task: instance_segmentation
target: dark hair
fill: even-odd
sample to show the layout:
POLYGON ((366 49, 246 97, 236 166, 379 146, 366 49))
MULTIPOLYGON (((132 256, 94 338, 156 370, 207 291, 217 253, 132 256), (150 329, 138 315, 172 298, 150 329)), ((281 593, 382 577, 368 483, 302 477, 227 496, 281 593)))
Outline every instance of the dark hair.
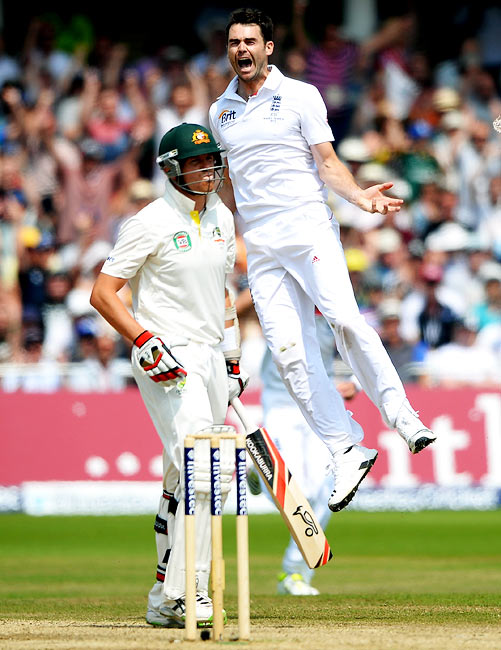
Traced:
POLYGON ((229 31, 232 25, 237 24, 249 25, 250 24, 255 24, 259 26, 265 43, 273 40, 273 23, 271 19, 261 11, 257 9, 247 8, 241 8, 232 12, 225 30, 226 34, 226 40, 228 40, 229 31))

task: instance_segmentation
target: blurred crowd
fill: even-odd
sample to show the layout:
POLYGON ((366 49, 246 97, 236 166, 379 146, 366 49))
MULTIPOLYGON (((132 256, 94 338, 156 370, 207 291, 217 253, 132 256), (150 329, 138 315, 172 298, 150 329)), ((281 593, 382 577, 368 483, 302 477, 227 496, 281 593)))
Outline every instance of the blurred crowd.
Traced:
MULTIPOLYGON (((292 0, 290 24, 276 24, 274 62, 287 75, 316 85, 325 99, 338 153, 362 187, 392 180, 394 194, 406 202, 398 215, 369 215, 332 194, 327 201, 340 225, 349 270, 360 309, 379 333, 403 381, 425 385, 501 387, 501 136, 492 125, 501 112, 501 8, 487 3, 474 30, 447 59, 437 61, 430 55, 433 45, 422 42, 419 22, 413 11, 390 17, 353 13, 309 29, 308 15, 316 5, 292 0)), ((89 304, 91 287, 123 221, 163 193, 165 178, 154 163, 159 141, 165 131, 182 122, 208 123, 208 108, 233 76, 226 59, 224 26, 229 12, 208 8, 197 20, 200 51, 192 55, 179 46, 166 43, 154 55, 133 56, 127 45, 97 34, 86 16, 75 16, 65 29, 48 18, 35 17, 18 52, 6 52, 0 34, 0 386, 3 391, 120 390, 131 383, 128 343, 116 335, 89 304)), ((237 261, 233 278, 243 337, 243 365, 257 377, 264 346, 246 282, 245 250, 239 237, 237 261)), ((120 296, 130 307, 130 295, 126 286, 120 296)))

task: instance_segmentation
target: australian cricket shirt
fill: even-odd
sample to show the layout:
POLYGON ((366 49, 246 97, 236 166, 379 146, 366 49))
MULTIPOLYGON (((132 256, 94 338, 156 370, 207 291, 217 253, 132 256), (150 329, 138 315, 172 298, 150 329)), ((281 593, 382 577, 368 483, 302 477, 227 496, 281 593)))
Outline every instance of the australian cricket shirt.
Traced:
POLYGON ((128 279, 132 293, 134 316, 139 323, 157 335, 162 335, 167 346, 181 337, 195 342, 216 345, 223 339, 224 324, 225 276, 233 270, 235 254, 235 240, 233 216, 216 195, 208 195, 207 207, 201 216, 194 209, 194 201, 178 192, 167 180, 165 195, 151 203, 124 223, 120 230, 116 244, 103 265, 102 272, 111 276, 128 279))

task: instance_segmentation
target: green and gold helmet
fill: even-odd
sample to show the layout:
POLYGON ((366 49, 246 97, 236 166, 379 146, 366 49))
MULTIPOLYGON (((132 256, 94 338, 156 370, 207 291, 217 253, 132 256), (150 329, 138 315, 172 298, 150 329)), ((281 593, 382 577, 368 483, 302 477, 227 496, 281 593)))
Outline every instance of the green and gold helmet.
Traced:
POLYGON ((212 193, 219 190, 222 184, 224 167, 221 156, 221 149, 210 130, 198 124, 183 123, 166 132, 160 142, 158 155, 156 161, 170 179, 177 179, 177 184, 187 191, 198 194, 204 193, 190 189, 190 183, 180 177, 189 175, 183 174, 180 162, 191 157, 208 154, 214 154, 215 164, 213 168, 218 181, 217 186, 208 193, 212 193))

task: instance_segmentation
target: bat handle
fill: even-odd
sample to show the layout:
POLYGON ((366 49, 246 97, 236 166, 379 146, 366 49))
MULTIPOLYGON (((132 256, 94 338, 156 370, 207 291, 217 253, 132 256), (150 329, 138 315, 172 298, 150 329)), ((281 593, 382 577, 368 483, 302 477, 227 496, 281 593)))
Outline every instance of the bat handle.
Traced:
POLYGON ((231 400, 231 404, 237 415, 241 421, 243 426, 247 433, 250 433, 259 428, 253 424, 249 419, 246 411, 242 403, 238 397, 236 397, 231 400))

